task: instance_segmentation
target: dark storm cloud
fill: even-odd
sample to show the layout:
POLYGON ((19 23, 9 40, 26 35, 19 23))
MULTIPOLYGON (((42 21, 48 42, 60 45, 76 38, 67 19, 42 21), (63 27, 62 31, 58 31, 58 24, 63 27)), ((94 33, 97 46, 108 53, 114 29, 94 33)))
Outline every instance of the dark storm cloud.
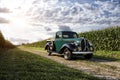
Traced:
POLYGON ((51 31, 53 30, 49 27, 44 27, 46 31, 51 31))
POLYGON ((64 25, 60 25, 59 28, 60 31, 71 31, 71 28, 68 26, 64 25))
POLYGON ((4 18, 0 17, 0 24, 3 23, 9 23, 9 20, 7 20, 4 18))
POLYGON ((0 13, 10 13, 10 10, 7 8, 0 8, 0 13))

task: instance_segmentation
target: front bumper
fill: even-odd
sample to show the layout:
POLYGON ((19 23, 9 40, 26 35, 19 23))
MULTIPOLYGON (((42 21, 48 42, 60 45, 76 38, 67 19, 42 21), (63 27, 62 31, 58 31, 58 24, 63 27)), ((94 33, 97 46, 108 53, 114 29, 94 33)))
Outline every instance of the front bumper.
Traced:
POLYGON ((75 55, 80 54, 86 55, 87 54, 93 54, 93 52, 72 52, 72 54, 77 54, 75 55))

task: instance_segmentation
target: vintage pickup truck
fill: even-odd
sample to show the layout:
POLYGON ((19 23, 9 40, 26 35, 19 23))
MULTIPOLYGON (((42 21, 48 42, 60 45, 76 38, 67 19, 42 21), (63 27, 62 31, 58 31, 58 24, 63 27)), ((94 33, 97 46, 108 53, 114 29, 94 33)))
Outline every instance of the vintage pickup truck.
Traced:
POLYGON ((72 59, 73 55, 83 55, 85 59, 89 59, 92 58, 94 50, 92 43, 90 43, 87 39, 83 38, 84 37, 79 38, 77 33, 72 31, 60 31, 56 32, 55 38, 50 40, 47 40, 47 42, 45 46, 45 50, 47 50, 49 56, 50 54, 51 56, 52 52, 55 52, 59 54, 63 54, 65 59, 68 60, 72 59))

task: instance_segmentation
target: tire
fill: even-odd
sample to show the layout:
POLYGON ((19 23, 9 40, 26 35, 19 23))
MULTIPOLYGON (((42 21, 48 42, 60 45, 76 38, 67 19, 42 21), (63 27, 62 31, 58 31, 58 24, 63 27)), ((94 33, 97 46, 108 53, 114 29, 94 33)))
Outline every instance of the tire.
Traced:
POLYGON ((49 45, 46 50, 47 50, 48 54, 48 56, 51 56, 52 52, 50 49, 49 45))
POLYGON ((67 60, 71 60, 72 58, 72 52, 67 48, 65 48, 64 51, 64 58, 67 60))
POLYGON ((85 57, 83 58, 87 59, 91 59, 93 56, 93 54, 87 54, 83 56, 85 57))

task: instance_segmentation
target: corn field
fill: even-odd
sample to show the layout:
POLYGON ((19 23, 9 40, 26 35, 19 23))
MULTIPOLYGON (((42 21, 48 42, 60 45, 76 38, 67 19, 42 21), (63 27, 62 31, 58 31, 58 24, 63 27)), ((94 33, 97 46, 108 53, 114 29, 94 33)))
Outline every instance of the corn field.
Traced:
POLYGON ((0 32, 0 49, 3 48, 1 49, 5 48, 4 49, 12 48, 16 47, 9 41, 4 39, 4 35, 3 37, 2 32, 0 32))
POLYGON ((37 47, 44 48, 46 43, 46 40, 41 41, 33 43, 24 45, 26 46, 30 47, 28 46, 33 47, 37 47))
POLYGON ((120 51, 120 26, 118 26, 116 27, 108 28, 103 30, 93 31, 82 33, 79 34, 79 37, 84 37, 91 41, 93 43, 95 50, 105 50, 116 51, 120 51))
POLYGON ((5 43, 5 40, 0 30, 0 48, 3 48, 5 43))

